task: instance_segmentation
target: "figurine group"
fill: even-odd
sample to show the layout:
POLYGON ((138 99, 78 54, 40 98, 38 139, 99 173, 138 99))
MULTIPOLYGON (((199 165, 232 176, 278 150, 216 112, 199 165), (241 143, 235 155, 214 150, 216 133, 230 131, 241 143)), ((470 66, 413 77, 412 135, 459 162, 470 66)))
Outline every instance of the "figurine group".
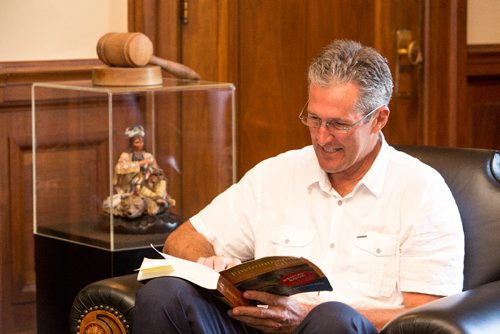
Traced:
POLYGON ((108 214, 112 213, 116 216, 128 218, 136 218, 146 214, 149 216, 154 216, 163 212, 170 207, 175 206, 175 200, 170 197, 167 192, 167 181, 163 171, 160 167, 152 154, 144 151, 144 139, 145 135, 144 128, 140 125, 135 125, 126 129, 125 134, 129 139, 129 150, 121 154, 115 167, 115 171, 113 181, 114 189, 116 193, 105 200, 103 204, 103 210, 108 214))

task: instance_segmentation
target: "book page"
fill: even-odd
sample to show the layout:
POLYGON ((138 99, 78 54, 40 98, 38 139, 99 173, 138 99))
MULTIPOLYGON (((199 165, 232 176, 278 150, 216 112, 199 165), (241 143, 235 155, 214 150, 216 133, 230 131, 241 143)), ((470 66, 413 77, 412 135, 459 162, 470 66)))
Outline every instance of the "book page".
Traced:
POLYGON ((138 280, 148 279, 156 277, 169 276, 181 278, 192 282, 204 288, 215 290, 220 276, 220 274, 211 268, 201 264, 179 258, 160 252, 152 244, 151 247, 164 258, 155 260, 145 258, 139 269, 138 280))
POLYGON ((136 270, 139 271, 138 275, 137 280, 144 280, 167 275, 173 271, 173 267, 167 260, 163 259, 154 259, 144 258, 140 268, 136 270))
POLYGON ((139 271, 138 280, 163 276, 171 276, 184 279, 207 289, 220 291, 231 305, 243 305, 248 303, 242 297, 242 292, 246 290, 253 290, 264 291, 279 295, 290 295, 298 293, 316 291, 331 291, 332 288, 327 278, 318 267, 305 258, 286 256, 272 256, 246 262, 230 268, 219 273, 205 265, 168 255, 158 251, 152 246, 163 258, 159 260, 144 259, 143 263, 139 271))

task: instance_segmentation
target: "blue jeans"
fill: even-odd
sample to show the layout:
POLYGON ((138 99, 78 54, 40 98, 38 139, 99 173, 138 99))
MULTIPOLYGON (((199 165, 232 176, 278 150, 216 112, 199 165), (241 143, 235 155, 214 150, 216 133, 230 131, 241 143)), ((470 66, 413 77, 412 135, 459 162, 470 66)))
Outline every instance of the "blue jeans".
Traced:
MULTIPOLYGON (((263 333, 227 316, 227 306, 211 296, 204 290, 181 279, 170 277, 164 277, 151 280, 140 289, 136 297, 133 320, 133 334, 158 334, 162 333, 169 334, 178 333, 182 334, 197 333, 211 334, 213 333, 236 334, 244 333, 251 334, 263 333)), ((313 308, 294 333, 333 333, 337 334, 358 333, 378 333, 374 326, 362 315, 347 305, 337 302, 326 302, 313 308)))

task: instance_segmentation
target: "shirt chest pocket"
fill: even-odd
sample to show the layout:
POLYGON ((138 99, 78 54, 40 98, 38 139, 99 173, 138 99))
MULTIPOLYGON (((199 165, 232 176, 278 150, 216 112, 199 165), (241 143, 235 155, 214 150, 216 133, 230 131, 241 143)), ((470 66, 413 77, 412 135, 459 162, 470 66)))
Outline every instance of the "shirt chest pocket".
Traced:
POLYGON ((294 227, 284 227, 272 232, 270 238, 270 248, 269 253, 273 255, 282 255, 302 257, 308 257, 312 251, 311 248, 314 237, 314 232, 305 229, 294 227))
POLYGON ((364 294, 372 297, 381 296, 388 296, 392 294, 396 288, 398 279, 397 272, 398 239, 392 235, 374 232, 364 235, 362 235, 355 238, 350 260, 349 280, 352 286, 364 294))

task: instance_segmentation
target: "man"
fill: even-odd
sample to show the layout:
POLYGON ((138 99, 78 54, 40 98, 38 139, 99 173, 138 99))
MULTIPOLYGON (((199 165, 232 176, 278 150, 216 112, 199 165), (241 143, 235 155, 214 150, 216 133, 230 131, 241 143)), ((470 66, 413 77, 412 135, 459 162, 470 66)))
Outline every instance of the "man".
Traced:
POLYGON ((138 293, 133 333, 375 333, 392 318, 410 308, 461 291, 463 278, 463 232, 459 214, 451 193, 440 175, 430 167, 388 145, 381 132, 388 120, 390 112, 388 106, 392 92, 392 79, 386 60, 374 50, 352 41, 334 41, 314 60, 309 69, 309 99, 299 117, 310 130, 312 145, 299 150, 290 151, 262 162, 167 238, 164 250, 172 255, 203 263, 217 270, 222 270, 245 260, 271 255, 292 255, 306 257, 319 266, 328 277, 333 287, 333 292, 309 293, 286 297, 255 291, 246 291, 243 296, 267 307, 238 307, 228 310, 188 283, 174 278, 153 279, 138 293))

